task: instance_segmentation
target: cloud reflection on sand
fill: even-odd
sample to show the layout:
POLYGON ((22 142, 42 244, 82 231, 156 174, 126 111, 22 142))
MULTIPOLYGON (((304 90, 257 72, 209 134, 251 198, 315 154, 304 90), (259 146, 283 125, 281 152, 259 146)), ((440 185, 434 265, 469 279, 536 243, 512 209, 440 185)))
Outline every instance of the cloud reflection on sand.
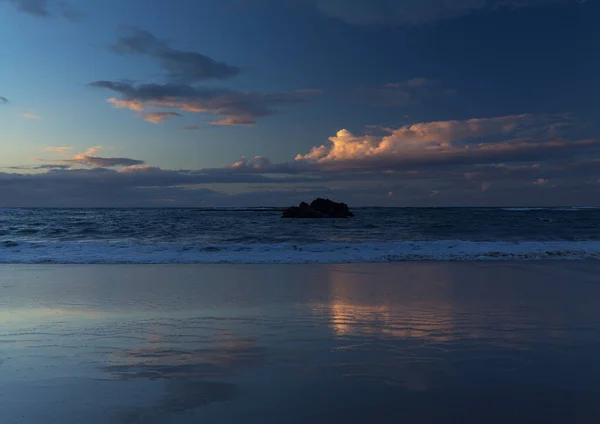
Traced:
MULTIPOLYGON (((238 385, 224 380, 246 369, 261 364, 266 354, 266 350, 258 345, 253 337, 241 335, 231 331, 217 334, 212 338, 199 337, 184 340, 174 343, 172 335, 152 332, 147 335, 147 343, 141 346, 114 352, 109 357, 109 365, 102 368, 113 378, 121 381, 152 380, 161 386, 162 395, 148 406, 128 409, 121 412, 118 418, 118 423, 145 423, 162 422, 172 414, 195 409, 211 403, 228 401, 236 397, 239 391, 238 385)), ((183 320, 182 327, 191 328, 183 320)), ((156 326, 152 331, 158 331, 161 326, 156 326)))
POLYGON ((217 335, 214 340, 210 341, 200 338, 177 343, 176 347, 173 343, 164 342, 161 335, 155 334, 149 335, 149 344, 116 352, 110 355, 110 364, 103 369, 113 377, 121 380, 142 379, 212 378, 225 376, 245 368, 259 364, 263 359, 266 353, 266 349, 258 346, 254 338, 247 336, 241 336, 231 332, 217 335))

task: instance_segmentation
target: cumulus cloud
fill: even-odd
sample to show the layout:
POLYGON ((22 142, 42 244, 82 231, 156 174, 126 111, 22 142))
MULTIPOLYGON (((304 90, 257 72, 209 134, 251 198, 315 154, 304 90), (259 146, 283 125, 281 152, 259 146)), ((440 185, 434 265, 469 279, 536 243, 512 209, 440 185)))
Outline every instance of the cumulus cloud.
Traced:
POLYGON ((502 8, 518 8, 545 5, 558 2, 582 3, 580 0, 453 0, 449 1, 445 0, 317 0, 317 5, 320 11, 327 15, 355 25, 414 25, 427 24, 468 15, 477 11, 492 11, 502 8))
POLYGON ((155 124, 159 124, 163 123, 168 120, 175 117, 181 117, 182 115, 178 113, 172 112, 144 112, 137 115, 142 118, 146 121, 155 124))
POLYGON ((365 167, 369 168, 435 164, 452 162, 461 163, 486 163, 504 157, 513 159, 530 157, 542 152, 548 154, 561 152, 570 149, 595 148, 600 145, 600 139, 587 139, 568 141, 560 138, 548 139, 547 133, 556 127, 552 124, 556 119, 569 120, 565 115, 554 117, 523 114, 499 117, 419 123, 388 130, 388 134, 383 136, 363 135, 355 135, 346 129, 341 130, 334 136, 329 138, 330 144, 313 147, 309 153, 297 156, 295 161, 303 161, 326 168, 344 168, 365 167))
POLYGON ((7 98, 0 96, 0 104, 7 104, 9 102, 7 98))
POLYGON ((179 83, 189 83, 212 79, 226 79, 237 75, 241 72, 241 68, 217 61, 209 57, 197 52, 178 50, 171 47, 165 42, 157 38, 150 32, 131 27, 123 28, 124 34, 118 37, 117 42, 109 48, 118 54, 127 54, 144 55, 154 58, 167 73, 170 80, 179 83))
POLYGON ((424 78, 413 78, 406 81, 391 83, 376 87, 363 87, 359 88, 353 93, 353 97, 362 102, 376 106, 381 107, 407 106, 426 97, 454 94, 454 90, 444 88, 439 80, 424 78))
POLYGON ((171 108, 186 112, 199 113, 210 113, 221 119, 209 123, 216 125, 229 125, 233 126, 254 125, 257 119, 278 113, 279 108, 296 104, 307 101, 314 92, 309 90, 303 90, 281 93, 266 93, 244 92, 224 89, 197 87, 184 84, 176 84, 172 83, 162 84, 151 83, 147 84, 139 84, 123 81, 98 81, 90 83, 92 87, 108 89, 121 95, 121 99, 111 98, 107 100, 116 107, 140 111, 150 108, 171 108))
POLYGON ((80 13, 73 7, 73 5, 65 1, 58 1, 54 2, 47 0, 8 0, 8 2, 14 6, 19 11, 36 17, 45 18, 56 16, 60 16, 70 20, 74 20, 80 17, 80 13))

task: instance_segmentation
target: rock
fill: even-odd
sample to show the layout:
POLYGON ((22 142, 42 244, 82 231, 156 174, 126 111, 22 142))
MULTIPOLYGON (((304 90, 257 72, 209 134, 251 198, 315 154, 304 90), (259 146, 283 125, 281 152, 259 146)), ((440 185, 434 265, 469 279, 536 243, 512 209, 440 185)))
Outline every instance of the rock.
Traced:
POLYGON ((324 214, 309 207, 302 208, 298 207, 290 207, 283 212, 282 218, 331 218, 324 214))
POLYGON ((327 199, 318 198, 310 204, 310 208, 314 209, 332 217, 341 218, 353 217, 354 215, 349 209, 348 205, 344 203, 337 203, 327 199))
POLYGON ((282 218, 345 218, 354 216, 346 204, 334 202, 328 199, 322 199, 320 198, 315 200, 309 205, 303 201, 298 207, 291 207, 283 211, 282 218))

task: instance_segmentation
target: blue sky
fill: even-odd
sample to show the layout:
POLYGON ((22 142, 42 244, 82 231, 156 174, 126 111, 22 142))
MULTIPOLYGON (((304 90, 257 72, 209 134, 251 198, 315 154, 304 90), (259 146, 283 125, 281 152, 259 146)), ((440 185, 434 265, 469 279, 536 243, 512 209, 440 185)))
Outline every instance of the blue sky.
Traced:
POLYGON ((357 204, 395 206, 440 206, 526 204, 600 204, 600 140, 597 127, 600 65, 599 1, 565 0, 255 0, 157 1, 125 0, 73 0, 69 3, 47 0, 0 0, 0 36, 9 42, 0 43, 0 206, 183 206, 285 204, 323 195, 357 204))

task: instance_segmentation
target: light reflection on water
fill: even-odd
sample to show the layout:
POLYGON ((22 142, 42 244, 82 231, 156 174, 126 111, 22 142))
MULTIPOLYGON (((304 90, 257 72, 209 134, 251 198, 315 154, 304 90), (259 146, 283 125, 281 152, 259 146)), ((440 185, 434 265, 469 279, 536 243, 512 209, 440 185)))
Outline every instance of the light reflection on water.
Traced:
MULTIPOLYGON (((20 413, 25 418, 19 422, 48 422, 48 411, 76 422, 98 423, 171 422, 347 422, 438 422, 435 417, 453 417, 464 423, 495 422, 517 407, 534 419, 552 420, 576 408, 587 419, 600 417, 587 398, 600 394, 600 369, 595 365, 600 349, 600 312, 595 301, 600 293, 593 269, 584 264, 473 265, 435 263, 423 264, 298 267, 51 267, 43 269, 44 282, 26 286, 4 285, 0 316, 5 325, 0 338, 0 422, 8 422, 20 413), (559 413, 540 407, 551 402, 559 413), (438 412, 429 411, 431 404, 438 405, 438 412)), ((16 276, 31 275, 32 267, 16 276)))

